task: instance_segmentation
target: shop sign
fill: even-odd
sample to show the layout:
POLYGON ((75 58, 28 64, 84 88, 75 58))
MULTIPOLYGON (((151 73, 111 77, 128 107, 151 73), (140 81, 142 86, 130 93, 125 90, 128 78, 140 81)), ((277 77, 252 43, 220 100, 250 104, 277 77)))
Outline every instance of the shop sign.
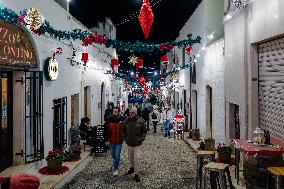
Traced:
POLYGON ((29 39, 29 38, 26 33, 16 25, 8 23, 2 20, 0 20, 0 66, 17 67, 37 67, 37 61, 35 52, 33 48, 33 46, 29 39))

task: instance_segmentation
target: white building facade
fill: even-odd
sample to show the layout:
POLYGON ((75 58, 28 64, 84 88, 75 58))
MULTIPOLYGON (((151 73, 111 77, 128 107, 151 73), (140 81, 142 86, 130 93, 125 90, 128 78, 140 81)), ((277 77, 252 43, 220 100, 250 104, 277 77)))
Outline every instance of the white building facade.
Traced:
MULTIPOLYGON (((0 160, 4 162, 1 171, 9 166, 21 164, 36 160, 46 156, 49 150, 57 145, 61 145, 67 147, 70 139, 68 133, 71 125, 76 125, 80 123, 80 119, 87 116, 91 119, 91 126, 104 124, 103 115, 108 102, 114 102, 114 104, 120 106, 123 101, 127 102, 127 96, 122 81, 114 79, 111 75, 105 74, 107 70, 111 69, 110 64, 112 58, 118 58, 115 49, 108 49, 101 45, 82 47, 82 40, 58 40, 52 37, 47 34, 38 36, 24 28, 19 28, 27 34, 29 40, 33 45, 33 50, 36 56, 36 67, 28 70, 20 69, 7 69, 3 65, 1 69, 2 77, 10 74, 11 83, 8 87, 13 89, 11 100, 13 103, 7 108, 13 110, 8 117, 14 121, 5 125, 11 129, 5 135, 14 139, 4 143, 9 146, 7 157, 1 157, 0 160), (57 48, 62 48, 62 53, 55 56, 58 63, 58 76, 56 80, 52 81, 47 80, 44 74, 44 65, 48 57, 52 57, 53 53, 57 48), (89 56, 89 60, 84 67, 82 60, 82 52, 87 52, 89 56), (36 83, 27 82, 28 80, 36 83)), ((18 14, 25 9, 34 8, 38 9, 54 29, 65 31, 70 31, 74 29, 89 30, 69 14, 69 13, 53 0, 42 0, 38 1, 30 0, 25 1, 11 0, 5 0, 1 2, 3 6, 13 10, 18 14)), ((109 20, 103 30, 112 31, 110 34, 113 39, 114 37, 115 28, 109 20), (112 26, 111 30, 106 29, 107 26, 112 26)), ((3 131, 1 137, 5 136, 3 131)))

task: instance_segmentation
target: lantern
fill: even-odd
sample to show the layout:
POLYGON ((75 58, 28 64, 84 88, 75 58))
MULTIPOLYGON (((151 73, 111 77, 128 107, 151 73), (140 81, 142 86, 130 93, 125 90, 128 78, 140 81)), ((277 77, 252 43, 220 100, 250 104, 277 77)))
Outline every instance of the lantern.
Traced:
POLYGON ((138 73, 139 68, 143 68, 144 64, 143 59, 139 58, 137 60, 136 69, 136 73, 138 73))
POLYGON ((189 46, 185 48, 186 53, 189 54, 192 52, 192 46, 189 46))
POLYGON ((114 72, 115 66, 119 66, 120 65, 118 59, 111 59, 111 67, 113 72, 114 72))
POLYGON ((146 39, 148 38, 152 25, 154 19, 154 15, 150 4, 149 1, 150 0, 143 0, 143 1, 139 16, 139 21, 142 28, 143 33, 146 39))
POLYGON ((163 55, 161 58, 161 62, 163 65, 167 65, 169 63, 169 59, 167 55, 163 55))
POLYGON ((84 62, 84 66, 86 66, 86 64, 89 60, 88 57, 88 53, 87 52, 83 52, 82 55, 82 59, 80 59, 84 62))

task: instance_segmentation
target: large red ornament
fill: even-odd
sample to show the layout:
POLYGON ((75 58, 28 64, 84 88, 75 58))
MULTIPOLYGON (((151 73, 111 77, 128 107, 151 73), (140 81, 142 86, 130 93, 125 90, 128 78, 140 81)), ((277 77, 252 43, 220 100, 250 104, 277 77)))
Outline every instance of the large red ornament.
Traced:
POLYGON ((139 82, 142 86, 146 84, 146 80, 143 74, 142 76, 139 80, 139 82))
POLYGON ((83 52, 82 55, 82 59, 80 59, 84 62, 84 66, 86 66, 86 64, 89 60, 88 57, 88 53, 87 52, 83 52))
POLYGON ((148 39, 149 34, 151 29, 154 18, 154 15, 151 6, 149 2, 149 0, 143 0, 143 1, 139 16, 139 21, 143 32, 146 39, 148 39))
POLYGON ((114 71, 115 66, 119 66, 120 65, 118 59, 111 59, 111 66, 113 73, 114 71))

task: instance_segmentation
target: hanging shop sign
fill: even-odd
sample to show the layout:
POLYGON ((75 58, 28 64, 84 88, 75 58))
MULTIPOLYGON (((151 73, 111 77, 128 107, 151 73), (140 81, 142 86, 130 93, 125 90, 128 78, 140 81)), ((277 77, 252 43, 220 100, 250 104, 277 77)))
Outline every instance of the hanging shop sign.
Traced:
POLYGON ((51 57, 50 57, 45 61, 44 68, 44 74, 47 80, 52 81, 56 80, 58 76, 58 63, 56 59, 51 57))
POLYGON ((17 26, 13 24, 8 23, 2 20, 0 20, 0 65, 2 66, 13 67, 37 67, 37 60, 35 52, 32 44, 29 39, 29 38, 23 30, 17 26))

